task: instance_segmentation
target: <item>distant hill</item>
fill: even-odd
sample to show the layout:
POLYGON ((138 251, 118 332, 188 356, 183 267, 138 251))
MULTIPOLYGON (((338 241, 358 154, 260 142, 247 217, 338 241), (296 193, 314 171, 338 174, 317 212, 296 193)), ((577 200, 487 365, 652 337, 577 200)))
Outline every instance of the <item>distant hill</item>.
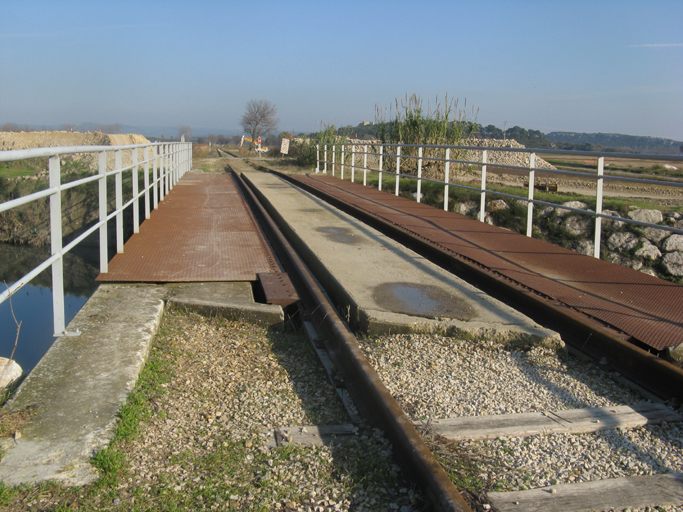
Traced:
POLYGON ((673 154, 678 155, 683 153, 683 142, 656 137, 644 136, 636 136, 620 134, 605 133, 552 132, 545 135, 546 140, 553 142, 567 143, 581 145, 587 144, 609 148, 623 149, 640 153, 661 154, 673 154))

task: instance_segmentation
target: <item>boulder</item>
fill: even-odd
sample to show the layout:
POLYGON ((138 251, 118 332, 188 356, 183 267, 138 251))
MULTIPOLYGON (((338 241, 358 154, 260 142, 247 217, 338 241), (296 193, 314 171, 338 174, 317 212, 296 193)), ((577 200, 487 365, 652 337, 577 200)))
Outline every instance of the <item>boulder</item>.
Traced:
POLYGON ((628 251, 635 248, 638 244, 639 240, 637 236, 632 233, 628 232, 617 232, 619 233, 614 233, 607 239, 607 244, 610 249, 614 251, 623 252, 628 251))
MULTIPOLYGON (((619 229, 623 227, 625 223, 622 221, 614 220, 603 218, 602 221, 602 227, 611 227, 615 229, 619 229)), ((620 218, 621 217, 617 211, 609 210, 603 210, 602 214, 620 218)))
POLYGON ((666 352, 664 356, 676 365, 683 368, 683 343, 672 347, 667 347, 666 352))
POLYGON ((635 221, 648 223, 653 224, 657 224, 663 221, 663 215, 661 211, 657 210, 639 209, 628 212, 628 217, 635 221))
POLYGON ((496 200, 489 202, 488 205, 491 210, 491 211, 495 211, 500 210, 509 209, 509 205, 502 199, 496 199, 496 200))
POLYGON ((652 242, 658 243, 669 235, 670 232, 660 229, 652 227, 648 227, 643 229, 643 234, 645 238, 652 242))
POLYGON ((0 356, 0 389, 7 387, 21 377, 23 371, 19 364, 12 360, 0 356))
MULTIPOLYGON (((587 205, 580 201, 571 201, 563 203, 563 206, 580 209, 586 209, 587 205)), ((572 213, 570 210, 566 210, 558 207, 556 213, 558 217, 563 217, 572 213)))
POLYGON ((673 234, 664 241, 662 245, 662 249, 666 252, 683 251, 683 235, 673 234))
POLYGON ((575 215, 566 218, 563 223, 563 227, 569 231, 572 235, 579 236, 586 235, 592 233, 594 224, 592 219, 588 217, 584 216, 579 216, 575 215))
POLYGON ((556 210, 557 209, 551 206, 545 206, 545 207, 539 210, 538 209, 538 214, 543 217, 546 218, 551 216, 556 210))
POLYGON ((661 261, 661 264, 666 273, 673 276, 683 276, 683 252, 676 251, 665 254, 661 261))
POLYGON ((630 259, 621 255, 617 253, 608 253, 606 260, 612 263, 631 268, 635 270, 640 270, 643 266, 642 262, 635 260, 630 259))
POLYGON ((592 256, 594 255, 594 245, 593 241, 586 240, 578 241, 572 245, 572 250, 581 254, 592 256))
POLYGON ((657 272, 650 268, 643 268, 639 271, 645 274, 649 275, 653 277, 659 277, 657 273, 657 272))
POLYGON ((454 212, 466 216, 470 216, 475 215, 478 209, 479 204, 473 201, 469 201, 457 204, 454 209, 454 212))
POLYGON ((635 255, 640 258, 649 260, 654 261, 661 257, 661 253, 659 249, 648 240, 645 238, 640 238, 641 247, 636 250, 635 255))

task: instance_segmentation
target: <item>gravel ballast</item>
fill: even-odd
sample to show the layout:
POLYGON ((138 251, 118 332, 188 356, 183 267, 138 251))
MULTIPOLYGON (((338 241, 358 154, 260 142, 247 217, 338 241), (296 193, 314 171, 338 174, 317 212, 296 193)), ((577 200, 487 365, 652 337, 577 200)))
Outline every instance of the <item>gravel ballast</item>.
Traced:
POLYGON ((198 486, 209 493, 196 506, 209 509, 228 507, 249 510, 341 511, 346 510, 420 510, 422 502, 420 495, 402 477, 391 456, 391 446, 378 431, 359 435, 349 442, 316 447, 283 446, 276 448, 265 447, 264 429, 297 425, 330 425, 348 423, 347 413, 307 341, 302 336, 271 331, 244 323, 234 323, 177 312, 168 314, 164 320, 165 348, 155 348, 174 365, 173 376, 164 386, 165 394, 155 401, 156 413, 142 423, 142 433, 124 448, 130 464, 130 475, 121 488, 122 499, 126 499, 143 489, 147 493, 189 494, 198 486))
MULTIPOLYGON (((544 347, 507 347, 496 342, 459 340, 440 336, 416 335, 397 335, 359 340, 361 347, 380 374, 388 388, 414 421, 465 416, 481 416, 635 404, 645 401, 642 397, 614 381, 599 367, 544 347)), ((480 471, 479 480, 488 483, 488 490, 522 490, 567 483, 640 475, 683 472, 683 426, 679 423, 664 423, 627 430, 615 429, 589 434, 557 434, 455 442, 458 449, 467 454, 480 471)), ((675 506, 660 510, 683 510, 675 506)))

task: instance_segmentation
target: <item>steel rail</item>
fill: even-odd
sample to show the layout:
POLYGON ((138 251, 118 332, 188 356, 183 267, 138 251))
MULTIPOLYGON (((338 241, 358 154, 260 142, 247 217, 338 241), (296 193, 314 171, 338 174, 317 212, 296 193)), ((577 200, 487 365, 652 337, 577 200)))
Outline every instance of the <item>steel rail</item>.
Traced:
POLYGON ((465 279, 485 292, 510 304, 540 324, 549 326, 560 333, 563 339, 571 348, 596 360, 605 358, 609 366, 646 390, 665 399, 675 398, 679 403, 683 402, 683 370, 629 341, 629 336, 571 307, 538 293, 522 284, 512 280, 477 262, 454 252, 400 225, 391 223, 361 208, 343 201, 283 173, 270 171, 367 224, 420 254, 441 267, 465 279))
POLYGON ((401 408, 361 350, 356 339, 342 320, 314 276, 292 246, 292 231, 263 195, 247 178, 239 176, 233 171, 236 181, 243 191, 266 235, 275 248, 305 307, 304 315, 322 332, 326 347, 337 368, 342 371, 345 385, 360 412, 375 427, 382 429, 392 443, 403 470, 418 483, 435 510, 450 512, 471 512, 471 510, 401 408))

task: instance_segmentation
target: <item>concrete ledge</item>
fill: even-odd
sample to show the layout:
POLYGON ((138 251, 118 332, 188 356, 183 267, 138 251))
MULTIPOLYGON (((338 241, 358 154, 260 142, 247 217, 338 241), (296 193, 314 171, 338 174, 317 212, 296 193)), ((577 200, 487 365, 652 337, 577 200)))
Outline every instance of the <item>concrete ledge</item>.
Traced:
POLYGON ((217 282, 215 283, 195 283, 172 285, 168 285, 168 303, 170 307, 182 307, 206 316, 217 316, 233 320, 239 319, 264 326, 274 326, 284 323, 284 313, 281 306, 275 305, 256 303, 254 299, 251 284, 247 282, 217 282))
POLYGON ((418 317, 403 314, 359 308, 364 333, 368 336, 390 334, 433 334, 464 339, 485 339, 504 344, 509 344, 523 346, 544 346, 558 350, 567 350, 565 345, 558 333, 534 324, 508 324, 492 322, 462 321, 450 319, 434 319, 418 317))
POLYGON ((173 298, 168 300, 169 307, 180 307, 195 312, 204 316, 215 316, 225 318, 231 320, 243 320, 247 322, 265 326, 276 326, 282 324, 284 320, 284 313, 281 307, 272 305, 255 303, 253 304, 232 304, 224 302, 214 302, 202 300, 184 299, 173 298))
POLYGON ((37 411, 16 442, 12 441, 5 446, 6 452, 0 464, 0 479, 8 484, 30 483, 53 479, 72 485, 82 485, 95 480, 98 476, 88 460, 112 439, 117 422, 116 415, 132 390, 142 369, 162 317, 164 288, 160 286, 101 285, 69 325, 69 331, 81 330, 81 336, 59 337, 22 384, 14 397, 5 407, 11 411, 38 404, 37 411))
POLYGON ((24 381, 5 408, 10 411, 38 405, 36 411, 16 442, 12 438, 3 442, 4 456, 0 462, 0 480, 11 485, 56 480, 68 485, 84 485, 99 477, 89 459, 112 440, 116 428, 117 415, 136 383, 163 315, 165 299, 171 305, 185 308, 207 315, 214 315, 270 326, 279 325, 285 320, 281 306, 255 303, 250 283, 192 283, 166 286, 146 285, 102 284, 68 326, 68 331, 81 330, 80 336, 66 336, 58 338, 39 363, 24 381))

